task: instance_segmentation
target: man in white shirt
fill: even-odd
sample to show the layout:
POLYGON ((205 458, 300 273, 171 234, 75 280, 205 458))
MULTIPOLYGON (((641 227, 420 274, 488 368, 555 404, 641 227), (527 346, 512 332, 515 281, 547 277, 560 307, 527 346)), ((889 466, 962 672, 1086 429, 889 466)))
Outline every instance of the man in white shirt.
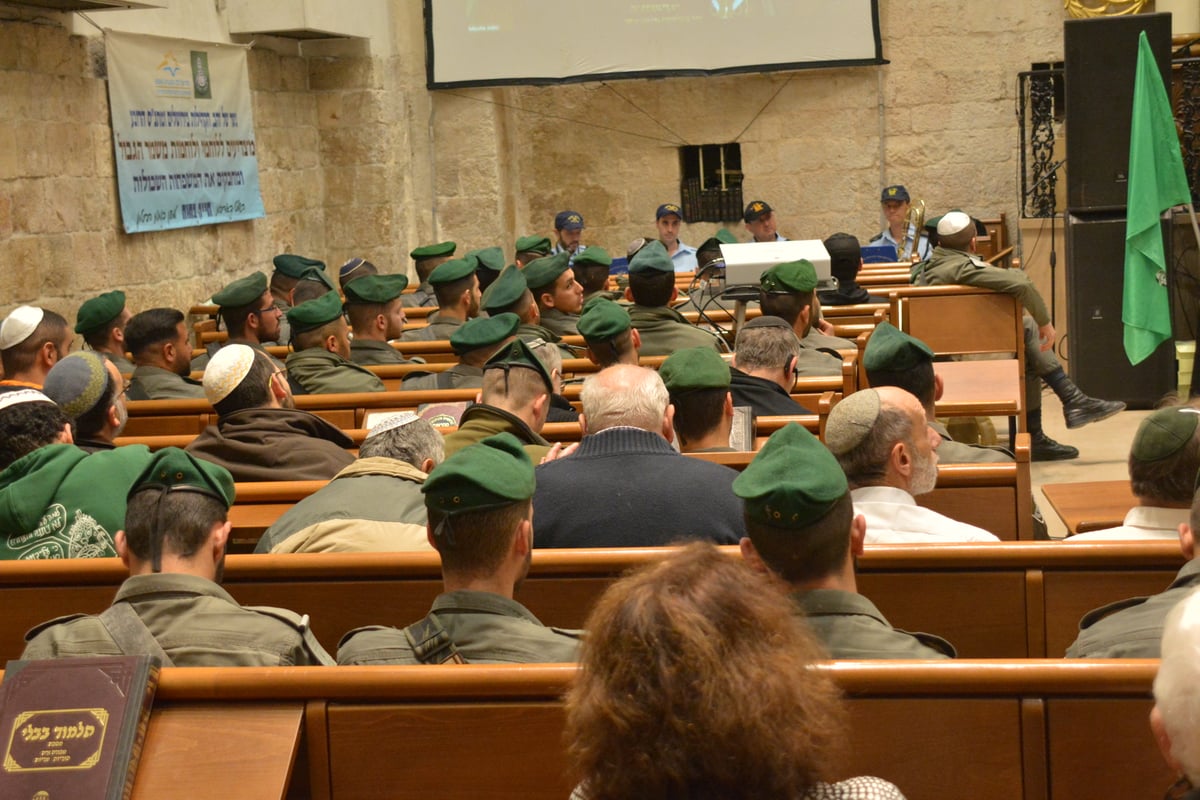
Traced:
POLYGON ((825 443, 837 458, 849 482, 855 512, 866 518, 866 544, 998 541, 998 537, 982 529, 950 518, 918 505, 914 497, 933 491, 937 478, 937 447, 941 438, 927 423, 922 404, 911 394, 894 386, 862 390, 848 396, 830 411, 825 434, 825 443))
POLYGON ((1122 526, 1070 536, 1069 541, 1089 542, 1111 540, 1175 540, 1179 534, 1180 526, 1188 522, 1193 498, 1193 487, 1200 464, 1200 410, 1192 404, 1159 409, 1143 420, 1134 437, 1128 463, 1131 487, 1139 503, 1126 514, 1122 526))

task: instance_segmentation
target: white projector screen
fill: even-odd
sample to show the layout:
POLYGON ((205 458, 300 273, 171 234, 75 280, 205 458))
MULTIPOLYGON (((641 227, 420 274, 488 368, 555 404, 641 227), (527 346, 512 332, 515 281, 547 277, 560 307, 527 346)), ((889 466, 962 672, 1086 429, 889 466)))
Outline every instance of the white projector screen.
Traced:
POLYGON ((877 0, 425 0, 428 88, 555 83, 620 78, 748 72, 884 63, 879 32, 877 0))

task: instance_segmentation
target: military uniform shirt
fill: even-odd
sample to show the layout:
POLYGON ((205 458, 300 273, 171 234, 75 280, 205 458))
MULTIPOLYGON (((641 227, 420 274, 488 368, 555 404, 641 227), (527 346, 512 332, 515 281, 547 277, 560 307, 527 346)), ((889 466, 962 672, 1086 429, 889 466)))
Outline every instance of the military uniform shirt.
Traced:
POLYGON ((466 388, 483 388, 483 368, 462 364, 458 364, 439 373, 417 374, 405 378, 400 386, 401 390, 432 390, 466 388))
POLYGON ((133 371, 127 396, 131 400, 191 399, 195 398, 206 399, 202 383, 161 368, 147 365, 139 365, 133 371))
POLYGON ((414 292, 401 295, 401 305, 405 307, 429 307, 438 305, 435 293, 431 284, 426 282, 420 284, 414 292))
POLYGON ((1050 323, 1050 315, 1040 294, 1025 272, 1015 269, 1004 269, 990 265, 976 255, 939 246, 935 248, 929 260, 918 264, 914 271, 913 283, 919 285, 951 285, 960 284, 992 289, 1003 293, 1017 296, 1023 306, 1040 326, 1050 323))
POLYGON ((386 390, 380 378, 368 370, 337 354, 321 348, 310 348, 297 352, 293 352, 287 357, 286 364, 290 379, 294 380, 310 394, 369 392, 381 392, 386 390))
POLYGON ((570 335, 578 335, 577 323, 580 315, 566 313, 554 308, 541 309, 541 320, 542 326, 552 331, 559 336, 570 335))
POLYGON ((792 595, 792 601, 834 659, 942 659, 955 656, 955 650, 945 639, 929 634, 907 632, 893 628, 869 599, 857 593, 832 589, 818 589, 792 595))
MULTIPOLYGON (((546 627, 526 608, 514 600, 487 592, 460 590, 441 594, 434 601, 431 612, 445 628, 455 646, 466 661, 474 663, 543 663, 576 661, 582 631, 546 627)), ((338 648, 338 665, 419 664, 402 629, 376 626, 357 629, 344 636, 338 648)))
POLYGON ((115 365, 122 375, 129 375, 134 371, 135 365, 127 358, 123 355, 116 355, 106 352, 99 352, 98 354, 115 365))
POLYGON ((426 327, 412 329, 404 332, 400 338, 401 341, 431 341, 448 340, 453 333, 465 322, 455 317, 443 317, 440 311, 429 316, 426 327))
POLYGON ((823 350, 818 350, 802 344, 797 356, 796 369, 797 376, 821 377, 833 377, 842 375, 843 363, 841 359, 823 350))
MULTIPOLYGON (((176 666, 262 666, 329 665, 334 663, 309 632, 307 618, 284 609, 241 607, 221 586, 198 576, 174 573, 132 575, 120 587, 113 602, 129 604, 176 666)), ((26 636, 27 644, 21 659, 119 655, 123 653, 97 616, 77 615, 48 622, 31 630, 26 636)))
POLYGON ((483 404, 475 404, 466 409, 460 418, 458 430, 446 435, 444 443, 447 458, 465 447, 482 441, 490 436, 505 432, 512 434, 522 443, 524 449, 536 466, 552 447, 549 442, 529 427, 525 422, 509 412, 494 406, 483 404))
POLYGON ((351 353, 350 360, 361 366, 400 364, 412 363, 401 355, 399 351, 387 342, 370 339, 356 339, 351 340, 351 353))
POLYGON ((669 307, 651 307, 634 304, 628 308, 633 328, 637 329, 641 338, 640 356, 670 355, 677 350, 693 347, 710 347, 720 353, 725 352, 727 348, 722 340, 715 334, 692 325, 680 313, 669 307))
POLYGON ((851 351, 857 351, 856 343, 847 339, 821 333, 814 325, 804 338, 800 340, 802 347, 840 351, 844 350, 851 351))
POLYGON ((937 448, 938 461, 942 464, 995 463, 1010 463, 1014 460, 1013 456, 1001 449, 967 444, 959 442, 953 440, 945 426, 937 420, 927 422, 929 426, 943 439, 937 448))

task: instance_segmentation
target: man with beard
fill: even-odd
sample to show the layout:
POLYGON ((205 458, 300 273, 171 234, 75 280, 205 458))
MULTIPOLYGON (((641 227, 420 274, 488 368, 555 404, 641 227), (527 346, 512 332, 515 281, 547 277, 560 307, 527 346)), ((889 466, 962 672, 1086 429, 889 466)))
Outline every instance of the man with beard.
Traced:
POLYGON ((94 352, 75 352, 56 363, 47 375, 43 392, 58 405, 71 421, 74 444, 88 453, 114 449, 114 438, 119 435, 129 417, 123 400, 125 392, 123 380, 116 364, 94 352))
POLYGON ((456 452, 432 471, 422 487, 428 512, 428 540, 440 553, 444 588, 425 618, 403 629, 377 626, 353 630, 339 642, 338 663, 342 665, 466 663, 538 663, 575 661, 581 633, 544 626, 530 611, 513 599, 514 591, 528 573, 533 545, 532 504, 535 482, 533 464, 516 437, 503 432, 456 452))
MULTIPOLYGON (((228 334, 227 342, 214 342, 208 345, 205 351, 191 360, 192 371, 203 371, 213 354, 226 344, 242 343, 266 353, 265 344, 277 341, 280 337, 284 312, 275 304, 264 273, 257 271, 227 285, 213 295, 212 300, 219 308, 220 317, 228 334)), ((272 357, 277 366, 282 367, 284 363, 272 357)))
POLYGON ((154 308, 139 313, 131 318, 125 329, 125 339, 136 365, 131 377, 128 395, 130 400, 148 400, 204 398, 203 385, 189 377, 193 349, 183 313, 173 308, 154 308))
POLYGON ((928 424, 920 400, 896 386, 856 391, 836 405, 830 413, 825 432, 825 443, 837 459, 849 483, 855 512, 866 518, 865 544, 883 544, 913 542, 996 541, 998 537, 980 528, 960 522, 918 505, 914 497, 933 491, 936 485, 938 459, 935 450, 941 439, 928 424))
POLYGON ((266 666, 325 665, 333 663, 309 631, 307 618, 285 609, 242 607, 219 586, 231 526, 226 516, 234 498, 234 482, 226 469, 194 459, 178 448, 166 448, 156 453, 129 493, 124 529, 116 533, 116 551, 131 574, 117 592, 113 606, 98 616, 75 615, 50 621, 29 631, 23 658, 32 659, 112 655, 155 655, 166 666, 266 666))
POLYGON ((239 481, 329 480, 355 460, 349 451, 354 442, 339 429, 319 416, 296 408, 285 373, 273 365, 265 355, 245 345, 237 344, 222 348, 212 359, 203 377, 206 396, 218 414, 217 424, 209 426, 186 447, 190 454, 225 467, 239 481))

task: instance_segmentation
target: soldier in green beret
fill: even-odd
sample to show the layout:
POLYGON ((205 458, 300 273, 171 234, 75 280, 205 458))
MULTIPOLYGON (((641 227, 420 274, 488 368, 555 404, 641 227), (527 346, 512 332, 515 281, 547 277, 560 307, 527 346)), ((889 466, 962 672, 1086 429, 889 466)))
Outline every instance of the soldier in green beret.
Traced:
POLYGON ((583 289, 582 303, 586 305, 593 297, 603 297, 614 301, 622 298, 622 293, 608 290, 612 260, 611 256, 603 247, 591 246, 574 254, 571 264, 576 279, 583 289))
MULTIPOLYGON (((760 278, 760 304, 763 314, 780 317, 792 325, 803 347, 810 349, 822 349, 832 353, 857 350, 855 343, 843 338, 832 336, 822 330, 819 298, 816 292, 818 281, 815 269, 810 261, 803 259, 798 261, 779 264, 765 271, 760 278)), ((833 326, 825 325, 831 332, 833 326)))
POLYGON ((417 290, 404 296, 401 302, 407 307, 426 307, 439 305, 433 287, 429 282, 429 277, 437 267, 451 258, 458 246, 452 240, 418 247, 410 252, 419 283, 417 290))
POLYGON ((713 236, 703 242, 696 250, 697 266, 697 274, 704 272, 709 266, 720 262, 718 266, 724 268, 724 261, 720 246, 724 244, 732 244, 737 242, 736 238, 731 232, 724 228, 720 228, 713 236))
POLYGON ((335 292, 336 288, 333 281, 325 271, 311 266, 303 272, 292 293, 293 307, 302 303, 319 297, 329 292, 335 292))
POLYGON ((651 241, 639 250, 629 263, 629 286, 625 296, 635 304, 628 311, 632 322, 641 335, 640 354, 644 356, 668 355, 676 350, 689 347, 706 346, 718 352, 726 352, 728 348, 720 337, 713 333, 694 326, 671 307, 678 295, 675 283, 675 271, 673 263, 661 242, 651 241))
POLYGON ((742 554, 752 568, 772 574, 790 586, 797 612, 810 626, 834 659, 940 659, 956 655, 952 646, 940 637, 894 629, 869 599, 858 593, 853 559, 862 554, 867 527, 862 515, 856 515, 846 479, 835 457, 810 433, 794 422, 775 432, 733 484, 733 492, 743 500, 747 534, 741 541, 742 554))
POLYGON ((356 629, 342 638, 338 650, 339 665, 467 663, 538 663, 575 661, 582 632, 546 627, 528 610, 513 599, 515 588, 528 572, 533 543, 532 504, 535 482, 533 464, 515 437, 502 433, 460 450, 434 469, 422 487, 428 512, 428 537, 441 556, 444 591, 435 600, 429 615, 404 629, 378 626, 356 629))
POLYGON ((508 433, 516 437, 534 462, 539 463, 551 449, 551 444, 539 435, 548 417, 553 391, 553 380, 544 365, 523 341, 517 339, 505 345, 490 358, 483 367, 481 402, 468 407, 460 419, 458 430, 445 436, 446 454, 450 455, 495 434, 508 433))
POLYGON ((479 288, 481 292, 485 292, 497 278, 505 267, 504 257, 502 249, 497 246, 487 247, 469 251, 466 256, 467 260, 475 262, 476 268, 476 274, 479 280, 479 288))
POLYGON ((730 443, 734 413, 730 387, 730 367, 720 355, 706 347, 680 349, 667 358, 659 368, 659 373, 668 391, 671 402, 675 409, 673 424, 679 443, 681 452, 735 452, 730 443))
POLYGON ((552 245, 550 239, 546 237, 534 235, 518 237, 514 245, 515 253, 514 261, 519 268, 523 268, 535 259, 551 255, 552 245))
POLYGON ((191 361, 191 370, 203 372, 211 358, 224 344, 235 343, 245 344, 266 355, 281 369, 284 363, 267 353, 264 344, 279 341, 283 313, 274 302, 264 273, 257 271, 227 285, 212 296, 212 300, 219 308, 219 317, 228 333, 227 342, 213 342, 207 346, 205 352, 194 356, 191 361))
POLYGON ((281 254, 273 258, 274 270, 270 278, 269 285, 274 302, 284 316, 280 321, 279 338, 275 341, 280 344, 286 344, 291 338, 286 313, 292 306, 297 304, 293 296, 293 292, 308 270, 312 269, 324 271, 325 267, 324 262, 303 256, 292 254, 281 254))
POLYGON ((398 275, 373 275, 362 277, 347 284, 345 288, 345 307, 353 334, 350 349, 350 359, 362 366, 410 363, 389 342, 401 337, 407 319, 402 301, 403 293, 408 284, 408 277, 398 275))
POLYGON ((596 297, 586 303, 577 328, 587 344, 586 357, 602 369, 615 364, 639 365, 640 334, 632 325, 629 313, 626 308, 602 297, 596 297))
POLYGON ((132 315, 126 307, 126 294, 119 290, 114 290, 85 301, 78 310, 75 332, 81 335, 88 346, 109 361, 115 364, 119 372, 126 375, 132 373, 134 366, 125 353, 124 329, 132 315))
POLYGON ((342 299, 334 292, 328 292, 320 297, 301 304, 289 310, 287 314, 291 327, 293 352, 287 357, 286 366, 290 381, 307 393, 317 394, 385 391, 382 380, 368 370, 349 360, 350 352, 349 327, 343 314, 342 299))
POLYGON ((227 470, 192 457, 175 447, 158 450, 129 492, 124 529, 116 534, 116 551, 131 574, 117 592, 113 605, 99 616, 77 615, 57 619, 30 630, 23 658, 33 659, 113 655, 155 655, 166 666, 263 666, 330 665, 334 663, 312 634, 306 617, 284 609, 241 606, 219 585, 230 531, 228 511, 234 500, 234 483, 227 470))
POLYGON ((578 335, 577 324, 582 307, 583 289, 575 279, 570 263, 571 255, 565 251, 556 255, 535 259, 523 268, 524 277, 538 307, 542 325, 558 335, 578 335))
POLYGON ((574 357, 574 353, 569 346, 561 344, 563 338, 541 324, 540 306, 534 300, 533 293, 529 291, 524 272, 513 264, 504 269, 496 280, 483 295, 481 305, 484 311, 493 316, 505 313, 512 313, 517 315, 521 323, 517 331, 517 336, 527 342, 539 339, 559 346, 560 352, 567 358, 574 357))
POLYGON ((414 373, 402 382, 401 390, 426 390, 460 388, 479 388, 483 386, 483 366, 494 353, 515 336, 519 321, 515 315, 506 313, 492 317, 472 319, 454 331, 449 340, 452 349, 459 358, 459 363, 444 371, 433 373, 414 373))
POLYGON ((468 320, 479 315, 481 295, 475 260, 457 259, 444 262, 431 273, 429 280, 437 299, 438 311, 430 316, 425 327, 406 331, 401 337, 401 341, 430 341, 447 339, 468 320))

